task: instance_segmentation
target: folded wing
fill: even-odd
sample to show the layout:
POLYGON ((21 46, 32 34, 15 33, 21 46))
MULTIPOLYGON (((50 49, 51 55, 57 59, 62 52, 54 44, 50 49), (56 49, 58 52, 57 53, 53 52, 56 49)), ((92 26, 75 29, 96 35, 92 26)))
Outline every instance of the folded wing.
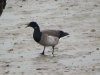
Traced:
POLYGON ((64 32, 60 30, 44 30, 41 32, 52 36, 54 36, 59 38, 69 35, 67 32, 64 32))

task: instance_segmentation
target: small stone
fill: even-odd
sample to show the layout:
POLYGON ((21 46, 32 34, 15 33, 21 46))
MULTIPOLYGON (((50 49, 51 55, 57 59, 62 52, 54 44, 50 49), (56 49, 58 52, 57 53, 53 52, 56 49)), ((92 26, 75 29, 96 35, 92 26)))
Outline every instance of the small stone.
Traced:
POLYGON ((68 8, 65 9, 68 10, 68 8))
POLYGON ((93 29, 92 28, 91 32, 95 32, 97 30, 93 29))
POLYGON ((99 50, 99 48, 96 48, 96 50, 99 50))
POLYGON ((14 43, 14 45, 17 45, 19 43, 14 43))
POLYGON ((92 69, 92 71, 95 71, 95 69, 92 69))
POLYGON ((38 68, 35 70, 47 70, 47 68, 38 68))
POLYGON ((20 7, 22 7, 21 5, 20 7))
POLYGON ((8 71, 4 72, 7 74, 10 72, 8 71))
POLYGON ((5 66, 7 67, 11 66, 9 65, 9 64, 5 66))
POLYGON ((38 68, 35 70, 42 70, 42 68, 38 68))
POLYGON ((83 56, 84 59, 86 56, 83 56))
POLYGON ((69 67, 64 67, 67 68, 69 67))
POLYGON ((52 62, 55 63, 57 63, 57 61, 52 62))
POLYGON ((17 27, 20 28, 22 27, 17 27))
POLYGON ((27 0, 23 0, 21 1, 25 1, 27 0))
POLYGON ((9 52, 14 51, 12 50, 14 49, 10 49, 10 50, 7 51, 9 52))
POLYGON ((22 58, 23 58, 23 56, 19 56, 22 58))
POLYGON ((20 68, 20 66, 17 66, 17 68, 20 68))
POLYGON ((99 6, 95 4, 94 6, 97 7, 99 6))
POLYGON ((93 54, 91 53, 93 52, 88 52, 89 55, 93 54))

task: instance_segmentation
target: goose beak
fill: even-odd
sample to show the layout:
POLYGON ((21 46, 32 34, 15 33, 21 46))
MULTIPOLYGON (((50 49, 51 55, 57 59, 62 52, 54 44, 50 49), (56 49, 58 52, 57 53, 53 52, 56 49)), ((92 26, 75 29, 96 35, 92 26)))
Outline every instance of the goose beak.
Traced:
POLYGON ((67 37, 70 37, 70 34, 68 33, 66 33, 67 37))

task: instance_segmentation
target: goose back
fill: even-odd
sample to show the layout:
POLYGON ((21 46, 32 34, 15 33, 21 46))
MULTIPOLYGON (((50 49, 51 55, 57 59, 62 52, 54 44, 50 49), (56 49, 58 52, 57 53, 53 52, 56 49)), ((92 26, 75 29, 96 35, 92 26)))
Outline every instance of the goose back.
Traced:
POLYGON ((60 30, 43 30, 42 33, 47 34, 52 36, 59 37, 60 36, 59 31, 60 30))

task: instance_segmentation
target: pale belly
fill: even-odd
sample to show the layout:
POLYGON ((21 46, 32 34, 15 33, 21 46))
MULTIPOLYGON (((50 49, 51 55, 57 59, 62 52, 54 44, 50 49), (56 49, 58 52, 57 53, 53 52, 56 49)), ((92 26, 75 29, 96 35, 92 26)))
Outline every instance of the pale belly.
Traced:
POLYGON ((59 38, 52 36, 47 36, 46 40, 45 38, 43 43, 43 41, 40 42, 41 45, 46 46, 54 46, 58 44, 59 40, 59 38))

